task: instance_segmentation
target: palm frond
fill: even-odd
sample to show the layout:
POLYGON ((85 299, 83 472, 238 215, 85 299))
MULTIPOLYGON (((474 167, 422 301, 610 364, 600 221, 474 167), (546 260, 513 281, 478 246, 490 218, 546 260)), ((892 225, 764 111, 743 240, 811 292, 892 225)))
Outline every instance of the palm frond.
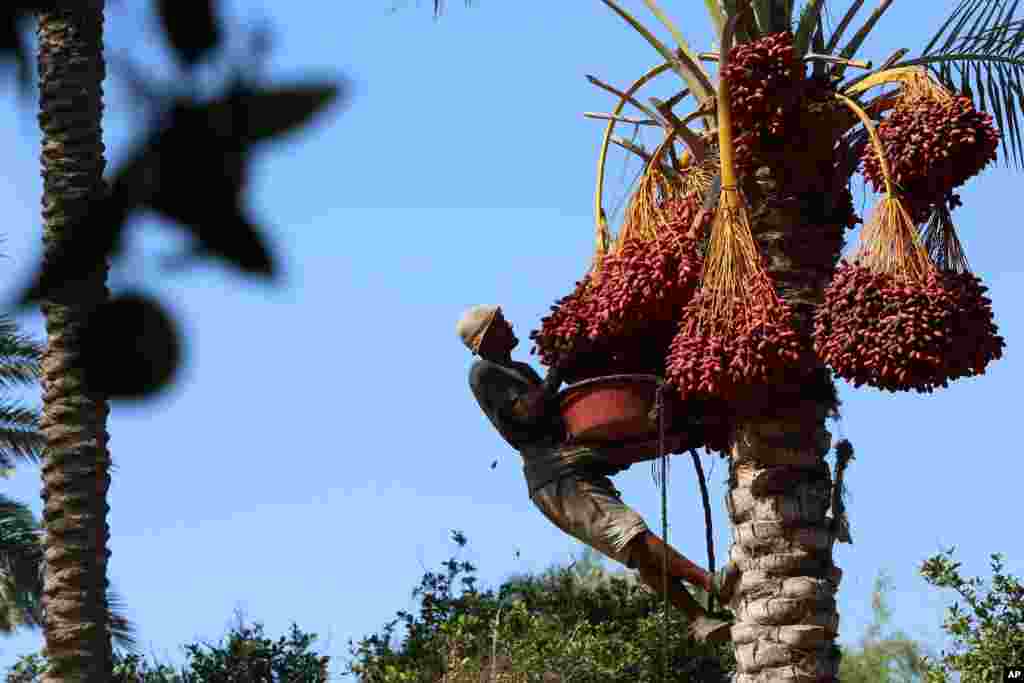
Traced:
POLYGON ((793 8, 794 4, 793 0, 770 0, 771 6, 772 19, 775 31, 787 31, 792 29, 793 21, 793 8))
POLYGON ((25 504, 15 500, 4 494, 0 494, 0 522, 15 520, 15 521, 23 526, 31 526, 36 523, 29 507, 25 504))
POLYGON ((40 612, 42 585, 41 569, 44 559, 40 525, 27 505, 0 494, 0 615, 0 631, 10 632, 20 626, 36 627, 41 623, 40 612))
POLYGON ((713 25, 714 33, 716 37, 720 36, 724 25, 724 18, 717 0, 704 0, 705 6, 713 25))
POLYGON ((21 406, 11 401, 0 401, 0 467, 11 467, 18 460, 36 463, 40 462, 47 440, 39 430, 40 415, 37 410, 21 406))
POLYGON ((744 14, 737 22, 734 35, 734 44, 739 44, 752 41, 759 37, 758 28, 756 20, 752 13, 746 13, 746 5, 752 5, 751 0, 722 0, 722 5, 725 10, 725 17, 730 17, 735 16, 740 9, 744 9, 744 14))
POLYGON ((31 386, 38 382, 41 372, 40 364, 44 350, 44 345, 20 333, 16 323, 7 316, 0 316, 0 390, 14 385, 31 386))
MULTIPOLYGON (((823 17, 824 13, 819 13, 817 26, 813 34, 812 43, 812 51, 818 54, 825 54, 825 44, 824 39, 825 29, 823 17)), ((825 62, 816 59, 813 66, 813 73, 815 77, 822 77, 826 75, 827 66, 825 62)))
POLYGON ((771 7, 771 0, 752 0, 751 5, 758 30, 762 35, 774 32, 774 27, 772 22, 771 7))
MULTIPOLYGON (((634 17, 626 11, 614 0, 600 0, 630 25, 635 30, 671 64, 673 70, 685 81, 692 92, 702 105, 714 95, 714 88, 707 73, 680 35, 676 38, 679 43, 679 51, 671 51, 634 17)), ((655 4, 649 0, 646 0, 649 7, 655 4)))
POLYGON ((0 562, 8 565, 13 551, 18 551, 18 557, 33 557, 37 555, 42 556, 42 547, 39 543, 40 531, 40 525, 27 505, 19 501, 14 500, 4 495, 0 495, 0 562))
POLYGON ((1019 170, 1024 170, 1024 141, 1020 132, 1024 124, 1020 116, 1024 108, 1024 18, 1014 18, 1020 0, 962 0, 925 48, 920 57, 899 62, 895 66, 925 65, 945 87, 977 100, 979 107, 992 113, 1002 133, 1003 162, 1008 165, 1012 156, 1019 170))
POLYGON ((107 593, 108 611, 108 626, 113 644, 123 651, 130 653, 134 653, 138 651, 137 634, 138 628, 126 615, 126 604, 120 594, 109 588, 107 593))
POLYGON ((792 22, 792 0, 752 0, 751 4, 757 24, 763 34, 780 32, 790 30, 792 22))
POLYGON ((846 29, 852 21, 856 14, 863 5, 865 0, 855 0, 848 9, 846 13, 834 31, 827 44, 824 53, 831 55, 838 45, 846 29))
POLYGON ((819 24, 824 4, 824 0, 808 0, 802 9, 797 31, 794 40, 794 48, 797 55, 801 56, 807 54, 813 32, 819 24))
MULTIPOLYGON (((892 4, 893 0, 881 0, 878 7, 874 10, 865 23, 841 52, 840 56, 846 59, 853 59, 861 46, 877 23, 885 12, 892 4)), ((844 74, 846 66, 840 63, 834 70, 835 77, 840 78, 844 74)))

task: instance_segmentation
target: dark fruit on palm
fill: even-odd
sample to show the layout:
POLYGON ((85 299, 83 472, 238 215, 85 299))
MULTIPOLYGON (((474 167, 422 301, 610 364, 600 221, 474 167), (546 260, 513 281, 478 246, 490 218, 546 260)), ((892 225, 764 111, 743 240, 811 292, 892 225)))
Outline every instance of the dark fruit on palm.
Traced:
MULTIPOLYGON (((898 104, 876 128, 883 145, 893 178, 905 198, 915 223, 924 223, 937 203, 947 199, 951 192, 976 175, 995 159, 1000 137, 990 114, 977 110, 969 97, 957 96, 945 101, 920 98, 907 105, 898 104)), ((863 174, 877 191, 885 191, 885 182, 878 156, 873 147, 868 144, 863 154, 863 174)))
POLYGON ((991 300, 984 296, 987 289, 974 274, 932 270, 924 283, 917 283, 874 272, 860 265, 843 263, 838 268, 815 318, 815 352, 839 376, 858 386, 865 384, 888 391, 932 392, 936 387, 947 387, 950 380, 982 374, 992 360, 1001 358, 1005 343, 993 321, 991 300))

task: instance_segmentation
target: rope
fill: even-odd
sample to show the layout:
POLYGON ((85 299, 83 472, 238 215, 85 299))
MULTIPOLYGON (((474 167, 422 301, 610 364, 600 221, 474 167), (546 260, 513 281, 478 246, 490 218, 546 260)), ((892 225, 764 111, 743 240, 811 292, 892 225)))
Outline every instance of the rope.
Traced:
MULTIPOLYGON (((713 539, 712 517, 706 480, 700 459, 695 449, 691 448, 690 453, 693 460, 701 492, 704 511, 706 531, 706 540, 708 560, 708 572, 714 576, 715 570, 715 561, 713 539)), ((714 603, 714 593, 709 591, 708 595, 707 612, 713 611, 714 603)))
POLYGON ((658 457, 661 462, 661 492, 663 541, 665 548, 663 555, 663 586, 664 608, 662 628, 662 681, 666 680, 668 668, 668 612, 669 608, 668 573, 668 551, 667 486, 668 453, 666 453, 665 438, 664 401, 663 395, 664 389, 664 382, 659 382, 656 394, 656 407, 658 418, 658 457))

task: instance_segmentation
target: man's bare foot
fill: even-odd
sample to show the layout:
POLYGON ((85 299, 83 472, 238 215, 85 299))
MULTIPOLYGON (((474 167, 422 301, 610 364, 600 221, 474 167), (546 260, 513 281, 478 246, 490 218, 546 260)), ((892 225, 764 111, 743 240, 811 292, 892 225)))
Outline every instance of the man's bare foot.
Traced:
POLYGON ((714 643, 721 643, 731 640, 731 623, 712 618, 713 617, 702 615, 697 617, 689 624, 689 631, 691 636, 699 642, 714 643))
POLYGON ((734 593, 740 578, 740 572, 737 566, 730 559, 725 565, 712 575, 712 584, 711 591, 717 598, 721 604, 728 605, 734 593))

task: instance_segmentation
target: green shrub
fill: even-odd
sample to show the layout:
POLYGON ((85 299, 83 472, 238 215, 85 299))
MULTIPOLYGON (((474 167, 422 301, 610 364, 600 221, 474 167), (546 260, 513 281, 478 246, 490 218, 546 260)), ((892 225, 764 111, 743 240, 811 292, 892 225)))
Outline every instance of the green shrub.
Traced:
POLYGON ((927 581, 934 586, 954 589, 966 604, 966 610, 957 602, 948 608, 943 628, 954 640, 954 649, 936 661, 929 660, 926 678, 927 683, 946 683, 953 672, 959 672, 961 683, 1001 683, 1004 667, 1024 663, 1024 589, 1019 578, 1004 574, 1002 556, 996 553, 991 556, 993 579, 989 588, 984 590, 984 583, 980 578, 964 579, 959 572, 960 563, 951 560, 956 549, 952 548, 927 560, 920 571, 927 581))
MULTIPOLYGON (((497 672, 518 672, 533 680, 586 681, 590 683, 661 682, 663 613, 660 599, 646 590, 629 574, 614 575, 605 571, 589 552, 571 566, 552 568, 538 575, 510 578, 495 590, 477 590, 474 565, 452 558, 443 564, 444 573, 427 572, 411 594, 420 601, 418 615, 402 611, 380 631, 349 645, 352 657, 346 672, 356 674, 362 683, 438 682, 446 672, 474 673, 494 667, 497 672), (396 630, 400 623, 404 628, 399 639, 396 630)), ((668 673, 664 680, 713 682, 726 680, 735 667, 731 647, 699 644, 687 637, 685 617, 676 610, 670 610, 668 628, 668 673)), ((453 539, 460 548, 467 544, 464 535, 453 531, 453 539)))
MULTIPOLYGON (((186 665, 179 671, 166 664, 152 663, 135 654, 123 655, 115 652, 112 683, 327 683, 329 658, 307 651, 317 636, 301 631, 294 623, 287 637, 283 636, 275 641, 266 637, 261 623, 248 625, 239 620, 222 642, 215 644, 194 643, 184 647, 187 657, 186 665)), ((7 674, 6 683, 39 683, 46 669, 46 659, 39 654, 31 654, 20 658, 7 674)))

